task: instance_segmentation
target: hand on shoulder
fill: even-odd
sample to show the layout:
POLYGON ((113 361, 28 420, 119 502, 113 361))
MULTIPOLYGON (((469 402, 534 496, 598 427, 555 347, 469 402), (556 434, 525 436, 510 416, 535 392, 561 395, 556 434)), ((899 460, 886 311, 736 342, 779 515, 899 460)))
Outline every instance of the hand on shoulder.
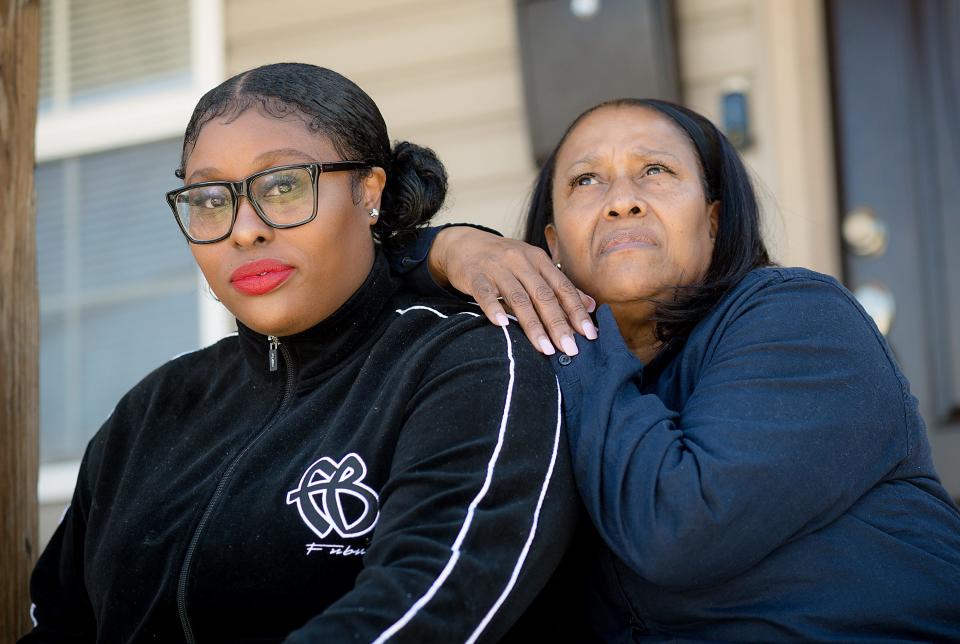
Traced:
POLYGON ((508 313, 512 313, 533 345, 544 354, 551 355, 559 348, 569 355, 576 355, 577 349, 574 334, 578 333, 591 340, 598 336, 589 314, 597 306, 593 299, 575 287, 544 251, 521 241, 501 237, 467 226, 451 226, 439 232, 428 258, 429 271, 439 284, 452 287, 474 298, 490 321, 499 326, 509 325, 508 313))

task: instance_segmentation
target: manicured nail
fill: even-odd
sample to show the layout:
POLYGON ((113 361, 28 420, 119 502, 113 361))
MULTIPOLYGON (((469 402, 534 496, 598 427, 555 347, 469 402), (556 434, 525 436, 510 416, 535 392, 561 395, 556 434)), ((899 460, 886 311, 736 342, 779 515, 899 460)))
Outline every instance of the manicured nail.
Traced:
POLYGON ((540 347, 543 353, 547 355, 552 355, 556 352, 554 347, 547 337, 541 336, 538 341, 540 347))
POLYGON ((592 313, 596 310, 597 306, 596 307, 596 302, 591 296, 584 294, 588 301, 587 308, 588 312, 592 313))
POLYGON ((565 354, 569 356, 574 356, 578 354, 578 349, 574 338, 568 335, 561 336, 561 345, 565 354))
POLYGON ((509 318, 503 313, 497 313, 496 318, 497 324, 502 327, 508 326, 509 322, 509 318))
POLYGON ((582 328, 585 336, 590 340, 596 340, 598 337, 598 333, 596 328, 593 323, 589 320, 585 320, 582 325, 582 328))

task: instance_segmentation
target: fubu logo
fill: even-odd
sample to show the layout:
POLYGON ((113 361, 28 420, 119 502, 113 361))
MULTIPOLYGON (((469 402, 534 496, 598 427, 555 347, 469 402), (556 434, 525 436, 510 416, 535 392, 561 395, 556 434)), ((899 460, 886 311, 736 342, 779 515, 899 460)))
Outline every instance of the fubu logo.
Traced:
POLYGON ((323 457, 311 464, 304 472, 297 487, 287 493, 286 501, 288 505, 296 505, 302 519, 315 534, 322 538, 334 531, 342 538, 358 537, 371 531, 376 524, 379 514, 378 496, 371 488, 362 482, 367 472, 365 462, 355 453, 349 453, 338 462, 329 457, 323 457))

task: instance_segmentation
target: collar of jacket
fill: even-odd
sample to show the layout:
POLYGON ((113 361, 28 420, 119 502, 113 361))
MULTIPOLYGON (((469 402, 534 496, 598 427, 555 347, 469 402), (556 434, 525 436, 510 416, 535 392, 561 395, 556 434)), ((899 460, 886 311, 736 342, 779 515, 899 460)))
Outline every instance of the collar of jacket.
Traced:
MULTIPOLYGON (((399 284, 390 274, 387 261, 379 247, 376 252, 373 267, 360 288, 337 310, 330 316, 309 329, 293 335, 280 337, 279 341, 293 357, 298 382, 320 375, 343 361, 365 344, 373 340, 380 325, 381 315, 388 301, 398 288, 399 284)), ((280 368, 275 372, 269 372, 269 338, 245 326, 241 321, 237 320, 239 342, 245 361, 253 374, 264 379, 274 379, 286 373, 290 367, 280 351, 280 368)))

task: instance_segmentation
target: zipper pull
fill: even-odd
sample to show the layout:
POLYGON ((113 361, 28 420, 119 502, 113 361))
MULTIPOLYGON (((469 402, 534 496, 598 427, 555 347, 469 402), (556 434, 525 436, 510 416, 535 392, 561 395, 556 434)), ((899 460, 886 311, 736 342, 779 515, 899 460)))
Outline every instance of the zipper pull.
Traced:
POLYGON ((268 336, 269 346, 268 359, 270 372, 274 372, 278 370, 278 352, 279 340, 276 336, 268 336))

